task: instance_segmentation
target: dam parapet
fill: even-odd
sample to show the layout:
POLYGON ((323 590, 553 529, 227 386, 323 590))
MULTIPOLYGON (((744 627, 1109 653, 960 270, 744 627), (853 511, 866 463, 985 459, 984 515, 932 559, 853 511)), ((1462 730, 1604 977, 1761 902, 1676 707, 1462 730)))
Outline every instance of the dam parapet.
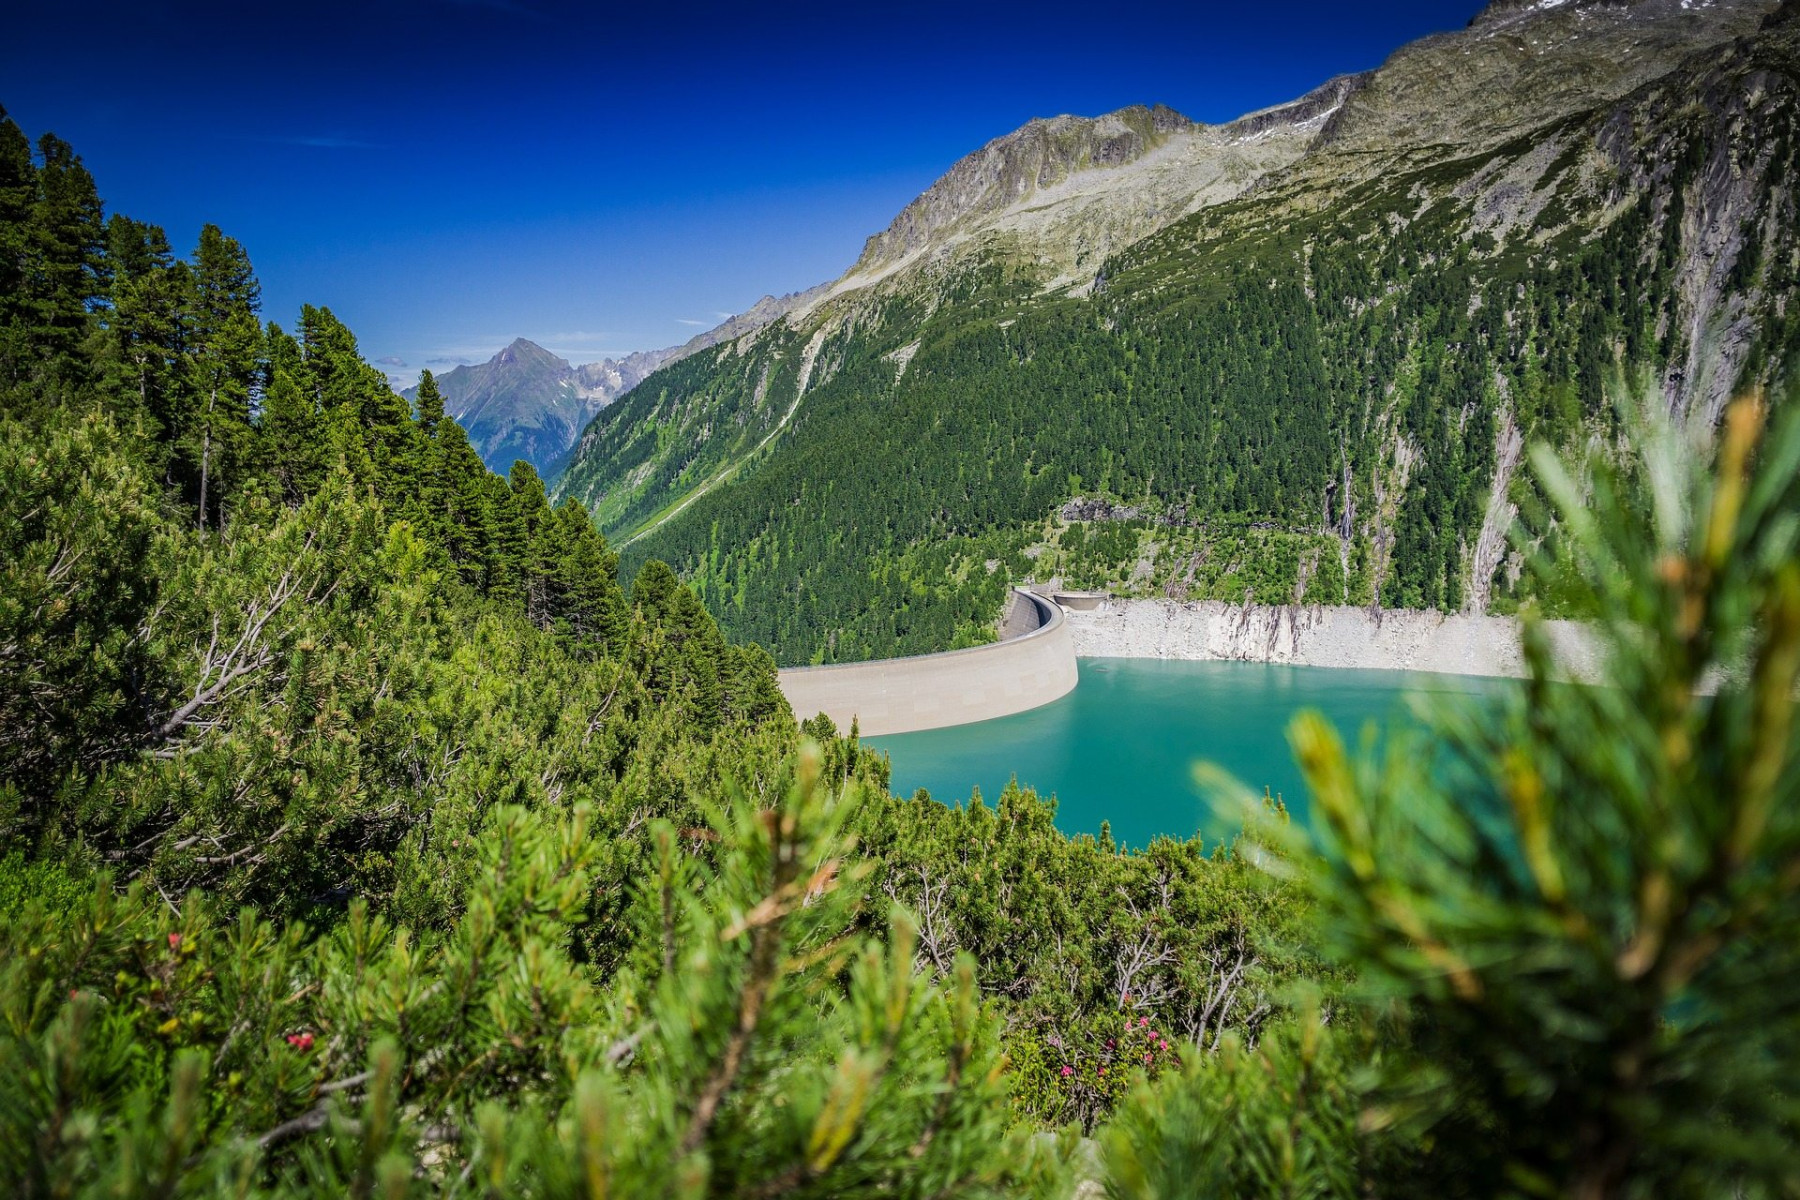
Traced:
POLYGON ((975 722, 1029 710, 1066 695, 1077 683, 1075 653, 1065 613, 1049 599, 1016 589, 1001 623, 1001 640, 988 645, 919 656, 780 670, 779 683, 797 718, 805 720, 822 711, 846 732, 854 720, 862 734, 875 735, 918 731, 975 722))

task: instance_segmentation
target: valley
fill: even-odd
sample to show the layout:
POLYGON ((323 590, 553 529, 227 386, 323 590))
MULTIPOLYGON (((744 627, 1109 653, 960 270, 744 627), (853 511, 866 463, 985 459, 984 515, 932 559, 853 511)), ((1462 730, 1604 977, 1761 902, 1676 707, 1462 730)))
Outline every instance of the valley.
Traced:
POLYGON ((0 1194, 36 1200, 609 1200, 1174 1200, 1795 1199, 1800 1176, 1800 0, 1494 0, 1452 31, 1406 6, 1239 6, 604 10, 552 0, 282 10, 172 2, 9 12, 0 164, 0 1194), (723 319, 683 344, 577 364, 545 347, 651 344, 723 319))
POLYGON ((1178 599, 1506 613, 1534 598, 1510 525, 1541 502, 1519 465, 1530 441, 1566 448, 1620 437, 1617 406, 1654 392, 1679 415, 1710 425, 1728 394, 1771 378, 1794 349, 1794 254, 1792 24, 1765 3, 1494 6, 1467 29, 1404 48, 1374 72, 1334 81, 1300 100, 1220 126, 1200 126, 1163 108, 1036 122, 970 155, 875 238, 849 273, 764 327, 654 373, 585 431, 555 492, 583 500, 631 564, 662 557, 690 582, 733 634, 768 646, 782 663, 847 661, 985 642, 1011 585, 1061 582, 1178 599))

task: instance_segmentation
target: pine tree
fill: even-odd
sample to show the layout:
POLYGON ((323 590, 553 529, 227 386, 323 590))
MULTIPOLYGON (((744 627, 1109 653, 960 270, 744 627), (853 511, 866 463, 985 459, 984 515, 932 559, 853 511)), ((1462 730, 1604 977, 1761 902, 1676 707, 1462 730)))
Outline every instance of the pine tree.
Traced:
POLYGON ((256 471, 272 482, 278 493, 289 505, 296 505, 320 487, 329 464, 329 430, 325 414, 318 409, 314 393, 306 385, 306 373, 299 344, 272 322, 265 331, 267 362, 255 439, 256 471))
POLYGON ((222 517, 227 489, 248 449, 252 412, 252 389, 257 379, 263 346, 259 318, 260 288, 243 247, 210 224, 203 228, 193 260, 192 308, 189 313, 187 342, 188 408, 180 442, 194 479, 198 528, 206 530, 216 508, 222 517))
POLYGON ((594 526, 584 506, 573 500, 565 500, 555 511, 548 535, 551 548, 549 577, 553 618, 571 633, 615 653, 620 648, 625 618, 622 592, 617 579, 618 555, 609 549, 604 538, 594 526))
POLYGON ((39 138, 35 193, 28 218, 25 241, 25 276, 21 290, 32 349, 40 360, 66 365, 75 363, 75 351, 89 330, 90 314, 103 302, 107 286, 106 236, 101 202, 93 178, 69 145, 48 132, 39 138))
POLYGON ((553 616, 552 575, 558 550, 554 538, 553 516, 541 478, 529 462, 519 459, 512 466, 508 479, 511 507, 506 528, 508 540, 506 552, 514 564, 529 619, 540 628, 549 629, 553 616))
POLYGON ((27 315, 25 307, 28 254, 28 226, 37 184, 29 139, 0 105, 0 363, 8 364, 15 378, 24 360, 27 315))
POLYGON ((136 397, 138 410, 150 420, 153 433, 165 436, 174 426, 180 388, 177 371, 182 351, 183 319, 190 307, 191 277, 185 265, 175 261, 163 230, 116 214, 108 221, 108 250, 112 274, 107 324, 112 337, 114 358, 111 367, 119 391, 136 397))
POLYGON ((1596 457, 1579 479, 1540 444, 1532 459, 1565 538, 1541 552, 1534 569, 1575 592, 1603 651, 1603 686, 1570 686, 1540 621, 1525 626, 1530 676, 1524 687, 1434 713, 1431 744, 1409 744, 1359 768, 1318 716, 1299 717, 1291 736, 1313 792, 1322 855, 1299 849, 1326 917, 1322 940, 1355 974, 1374 1015, 1403 1019, 1406 1038, 1371 1109, 1404 1131, 1428 1131, 1433 1149, 1390 1194, 1443 1195, 1484 1179, 1482 1194, 1608 1197, 1790 1194, 1800 1121, 1791 1066, 1800 1059, 1800 872, 1800 525, 1800 410, 1790 404, 1773 436, 1763 437, 1761 405, 1742 400, 1728 411, 1714 461, 1663 417, 1641 417, 1631 437, 1645 459, 1631 471, 1596 457))
POLYGON ((487 593, 502 587, 498 523, 493 496, 495 489, 510 501, 510 491, 488 471, 457 422, 445 421, 438 426, 433 476, 426 492, 439 507, 439 516, 431 524, 441 529, 447 555, 462 581, 487 593))
POLYGON ((660 560, 651 560, 642 567, 632 583, 631 602, 640 620, 640 643, 634 648, 647 689, 661 702, 679 704, 709 731, 718 721, 724 692, 720 674, 725 647, 721 635, 696 596, 660 560))
POLYGON ((422 370, 415 403, 417 424, 421 434, 427 439, 434 439, 437 435, 439 425, 445 416, 444 398, 436 383, 435 378, 430 370, 422 370))
POLYGON ((302 308, 299 335, 304 365, 317 404, 330 423, 341 454, 363 482, 385 497, 400 499, 416 485, 414 474, 419 462, 418 431, 405 401, 394 392, 383 373, 361 360, 354 334, 327 309, 308 305, 302 308))
POLYGON ((26 803, 28 829, 39 816, 34 806, 70 775, 131 755, 143 746, 144 714, 162 705, 172 684, 166 648, 145 633, 161 597, 156 556, 161 525, 158 490, 117 425, 106 415, 84 416, 58 406, 20 421, 0 415, 0 630, 0 810, 8 828, 16 828, 8 804, 26 803))

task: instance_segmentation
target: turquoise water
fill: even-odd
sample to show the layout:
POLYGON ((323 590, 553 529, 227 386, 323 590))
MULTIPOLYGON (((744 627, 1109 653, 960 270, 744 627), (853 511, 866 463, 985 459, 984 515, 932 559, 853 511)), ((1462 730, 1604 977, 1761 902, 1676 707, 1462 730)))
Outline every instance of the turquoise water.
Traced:
POLYGON ((1236 832, 1240 821, 1216 814, 1193 780, 1192 767, 1200 759, 1220 765, 1259 794, 1265 785, 1304 820, 1307 797, 1285 736, 1293 714, 1306 707, 1320 711, 1354 747, 1366 723, 1415 722, 1408 694, 1428 705, 1441 698, 1482 694, 1499 685, 1490 680, 1427 674, 1220 662, 1183 662, 1136 659, 1082 659, 1077 689, 1057 702, 1014 716, 945 729, 864 739, 892 757, 894 794, 907 795, 921 787, 948 804, 967 800, 975 787, 991 802, 1011 777, 1059 800, 1057 824, 1068 833, 1095 833, 1109 820, 1116 840, 1140 847, 1159 834, 1223 837, 1236 832))

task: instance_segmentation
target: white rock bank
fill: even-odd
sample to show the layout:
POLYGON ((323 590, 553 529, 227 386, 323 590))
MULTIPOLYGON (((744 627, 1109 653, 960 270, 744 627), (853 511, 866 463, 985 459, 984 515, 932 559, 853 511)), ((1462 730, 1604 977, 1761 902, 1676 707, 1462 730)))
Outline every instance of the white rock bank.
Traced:
MULTIPOLYGON (((1089 611, 1067 611, 1066 618, 1077 656, 1251 661, 1329 667, 1420 671, 1479 676, 1521 676, 1525 673, 1518 621, 1514 618, 1402 610, 1377 611, 1360 607, 1232 605, 1217 601, 1186 603, 1164 600, 1110 600, 1089 611)), ((1557 621, 1548 623, 1559 662, 1568 676, 1581 679, 1598 678, 1599 653, 1591 633, 1575 622, 1557 621)))

